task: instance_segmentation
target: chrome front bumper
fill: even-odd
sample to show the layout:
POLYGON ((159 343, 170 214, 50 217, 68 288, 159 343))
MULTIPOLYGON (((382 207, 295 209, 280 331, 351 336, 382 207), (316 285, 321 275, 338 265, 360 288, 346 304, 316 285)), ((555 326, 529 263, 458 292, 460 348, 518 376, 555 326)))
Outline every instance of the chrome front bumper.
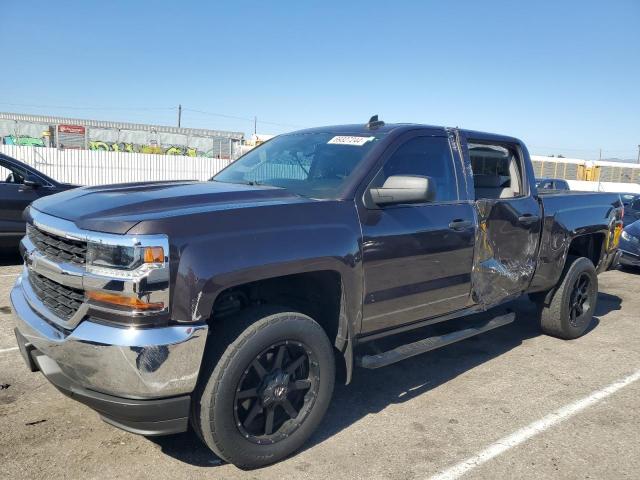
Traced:
POLYGON ((25 272, 18 279, 10 294, 15 325, 26 341, 41 353, 57 363, 62 373, 81 386, 94 391, 125 398, 136 399, 163 398, 191 393, 196 384, 204 351, 208 328, 206 324, 161 327, 155 328, 124 328, 97 323, 89 317, 83 320, 70 332, 55 327, 38 312, 37 298, 31 289, 25 272))

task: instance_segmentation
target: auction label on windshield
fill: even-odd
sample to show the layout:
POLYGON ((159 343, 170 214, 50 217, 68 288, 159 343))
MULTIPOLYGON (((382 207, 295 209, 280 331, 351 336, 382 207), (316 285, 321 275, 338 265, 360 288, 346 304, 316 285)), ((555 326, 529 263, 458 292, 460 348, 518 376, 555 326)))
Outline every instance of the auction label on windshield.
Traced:
POLYGON ((371 136, 367 137, 355 136, 335 136, 330 140, 329 139, 328 144, 349 145, 358 146, 362 146, 376 137, 371 136))

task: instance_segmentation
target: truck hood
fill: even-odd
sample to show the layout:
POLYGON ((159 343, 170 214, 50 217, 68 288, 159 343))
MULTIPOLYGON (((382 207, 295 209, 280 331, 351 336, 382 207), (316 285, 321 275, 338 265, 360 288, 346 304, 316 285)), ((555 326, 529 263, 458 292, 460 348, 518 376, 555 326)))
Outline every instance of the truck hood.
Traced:
POLYGON ((312 201, 293 194, 284 189, 267 186, 255 186, 217 182, 213 181, 203 182, 150 182, 122 184, 77 188, 39 199, 32 204, 32 208, 47 214, 74 222, 81 229, 112 233, 124 234, 141 221, 150 220, 206 211, 233 209, 268 204, 295 203, 312 201))

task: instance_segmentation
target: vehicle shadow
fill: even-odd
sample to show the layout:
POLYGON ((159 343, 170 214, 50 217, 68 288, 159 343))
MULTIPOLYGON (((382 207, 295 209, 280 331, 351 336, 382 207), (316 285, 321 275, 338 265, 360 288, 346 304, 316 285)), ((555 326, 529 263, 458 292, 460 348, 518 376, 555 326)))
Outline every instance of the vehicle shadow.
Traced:
MULTIPOLYGON (((507 306, 517 314, 514 323, 483 334, 378 370, 357 369, 349 386, 337 380, 331 405, 321 425, 303 448, 308 449, 330 438, 367 415, 379 413, 390 405, 402 403, 427 392, 484 363, 521 345, 523 341, 542 334, 536 319, 536 306, 523 297, 507 306)), ((149 439, 161 447, 162 452, 176 459, 195 466, 216 466, 224 463, 199 441, 193 432, 183 434, 149 439)), ((596 314, 586 334, 595 329, 600 321, 598 317, 621 308, 622 299, 614 295, 600 293, 596 314)), ((404 341, 418 340, 424 336, 419 330, 402 336, 404 341)), ((450 326, 456 322, 465 323, 465 318, 446 322, 450 326)), ((436 331, 445 327, 439 325, 430 327, 436 331)))
POLYGON ((175 435, 156 437, 146 437, 150 440, 158 445, 163 453, 171 457, 190 465, 201 467, 212 467, 221 465, 225 463, 220 459, 203 444, 194 432, 190 430, 189 432, 175 435))
POLYGON ((3 248, 0 254, 0 266, 9 266, 20 265, 24 262, 17 248, 15 249, 3 248))
MULTIPOLYGON (((392 404, 401 403, 424 393, 483 363, 488 361, 520 345, 523 340, 540 335, 539 327, 534 319, 535 307, 530 301, 522 299, 509 306, 517 313, 514 323, 466 340, 404 361, 379 370, 356 369, 351 385, 345 386, 342 381, 337 380, 331 405, 320 427, 305 446, 305 450, 326 440, 369 414, 380 412, 392 404), (379 385, 386 385, 383 390, 379 385)), ((199 441, 193 432, 162 437, 148 437, 161 448, 162 452, 176 459, 195 466, 210 466, 221 465, 221 461, 199 441)), ((411 341, 411 335, 421 339, 420 331, 405 334, 405 341, 411 341)))
MULTIPOLYGON (((358 369, 350 385, 337 384, 331 406, 323 423, 305 447, 310 448, 334 435, 366 415, 379 413, 390 405, 402 403, 421 395, 494 358, 498 357, 522 344, 524 340, 542 335, 536 317, 536 306, 525 298, 508 305, 516 314, 515 322, 508 325, 428 353, 417 356, 379 370, 358 369), (383 390, 379 385, 386 385, 383 390)), ((419 332, 415 332, 415 341, 421 338, 419 332)), ((464 319, 451 321, 464 324, 464 319)))
POLYGON ((640 268, 636 267, 619 265, 617 269, 619 271, 629 274, 636 275, 640 274, 640 268))
POLYGON ((622 305, 622 300, 619 296, 606 293, 600 291, 598 295, 598 300, 594 314, 597 318, 605 315, 613 311, 620 310, 622 305))

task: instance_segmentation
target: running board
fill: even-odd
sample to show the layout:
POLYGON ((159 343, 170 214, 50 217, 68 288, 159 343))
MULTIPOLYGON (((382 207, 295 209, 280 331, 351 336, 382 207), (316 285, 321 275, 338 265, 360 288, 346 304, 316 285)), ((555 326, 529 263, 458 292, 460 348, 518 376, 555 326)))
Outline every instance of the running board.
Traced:
POLYGON ((359 358, 358 361, 359 366, 369 369, 374 369, 386 366, 411 357, 460 341, 511 323, 515 320, 515 313, 509 313, 504 315, 498 316, 492 319, 480 327, 459 330, 443 335, 430 337, 411 343, 403 345, 388 351, 373 355, 366 355, 359 358))

